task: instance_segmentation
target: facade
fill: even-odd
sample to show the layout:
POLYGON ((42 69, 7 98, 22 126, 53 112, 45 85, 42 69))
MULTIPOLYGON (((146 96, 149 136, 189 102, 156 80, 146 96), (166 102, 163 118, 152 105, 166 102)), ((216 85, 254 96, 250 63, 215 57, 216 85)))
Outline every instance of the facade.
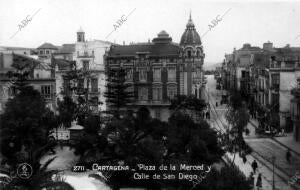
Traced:
POLYGON ((235 89, 245 93, 249 98, 250 112, 253 112, 253 105, 257 105, 256 110, 258 118, 263 116, 257 112, 258 107, 266 113, 276 113, 278 118, 278 122, 276 126, 287 131, 287 132, 294 131, 295 139, 299 139, 299 128, 297 124, 297 111, 298 99, 297 88, 299 72, 298 69, 298 65, 300 58, 300 48, 291 47, 288 45, 282 48, 274 48, 271 42, 263 43, 263 48, 249 48, 250 46, 246 44, 243 48, 243 52, 236 53, 236 50, 231 54, 226 54, 224 62, 222 66, 223 70, 222 76, 224 76, 223 83, 227 90, 231 89, 235 89), (245 51, 245 49, 253 49, 250 51, 245 51))
POLYGON ((78 82, 78 91, 71 95, 74 97, 76 97, 78 93, 86 93, 88 98, 92 102, 90 106, 94 112, 103 111, 106 109, 104 94, 105 84, 105 71, 103 58, 105 51, 109 49, 111 45, 110 42, 98 40, 88 41, 85 40, 85 33, 81 28, 77 33, 77 40, 75 44, 64 44, 59 50, 54 53, 54 57, 56 78, 56 88, 58 96, 61 99, 65 95, 69 93, 67 89, 70 83, 65 77, 68 72, 75 69, 83 73, 82 77, 78 82), (98 104, 99 100, 102 104, 98 104))
POLYGON ((180 44, 174 43, 168 33, 164 31, 160 32, 157 37, 150 42, 126 45, 122 45, 113 46, 107 53, 105 59, 107 69, 116 69, 122 67, 127 71, 126 79, 128 83, 132 84, 132 88, 136 101, 132 104, 130 109, 136 110, 141 106, 147 106, 151 113, 152 117, 166 121, 171 114, 169 108, 171 99, 178 95, 193 95, 199 98, 204 95, 202 91, 204 83, 203 78, 202 68, 204 57, 203 49, 199 35, 196 30, 191 17, 186 25, 186 29, 181 38, 180 44))
POLYGON ((277 48, 276 54, 271 57, 270 64, 270 80, 271 84, 275 84, 274 88, 271 89, 271 97, 270 101, 276 101, 279 103, 279 107, 280 127, 285 129, 289 131, 293 131, 295 139, 299 141, 299 127, 297 124, 297 117, 295 117, 295 111, 294 109, 297 104, 297 93, 295 93, 298 86, 298 82, 300 75, 299 69, 300 55, 300 48, 295 48, 287 46, 283 48, 277 48))

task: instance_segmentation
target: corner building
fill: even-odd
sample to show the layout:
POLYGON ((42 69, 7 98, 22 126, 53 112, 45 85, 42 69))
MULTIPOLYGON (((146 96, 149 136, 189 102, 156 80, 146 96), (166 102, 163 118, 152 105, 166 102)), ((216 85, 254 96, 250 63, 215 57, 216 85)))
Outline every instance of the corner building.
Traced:
POLYGON ((157 37, 150 42, 132 44, 128 45, 118 45, 112 46, 105 56, 105 65, 107 69, 115 69, 122 67, 127 71, 126 82, 132 84, 132 90, 135 96, 135 102, 127 109, 136 110, 141 106, 145 106, 150 110, 152 117, 165 121, 167 121, 173 111, 169 109, 171 99, 178 95, 193 95, 199 98, 204 98, 204 81, 202 69, 204 55, 200 37, 190 16, 184 32, 181 38, 180 44, 174 43, 168 33, 164 30, 159 33, 157 37))

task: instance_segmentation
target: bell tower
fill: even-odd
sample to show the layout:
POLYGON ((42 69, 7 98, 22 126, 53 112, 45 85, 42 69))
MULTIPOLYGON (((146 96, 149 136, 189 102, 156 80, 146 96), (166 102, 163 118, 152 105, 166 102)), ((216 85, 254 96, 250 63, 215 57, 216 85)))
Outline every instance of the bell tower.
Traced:
POLYGON ((80 28, 77 32, 77 42, 85 42, 85 33, 82 29, 81 26, 80 28))

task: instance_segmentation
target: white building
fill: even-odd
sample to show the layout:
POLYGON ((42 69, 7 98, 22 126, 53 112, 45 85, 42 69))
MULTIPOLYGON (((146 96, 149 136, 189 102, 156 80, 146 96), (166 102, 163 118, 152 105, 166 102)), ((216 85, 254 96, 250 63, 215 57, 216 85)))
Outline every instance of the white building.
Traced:
MULTIPOLYGON (((85 41, 85 33, 81 28, 77 33, 77 40, 74 46, 75 46, 73 54, 73 61, 75 61, 77 70, 82 70, 84 74, 84 79, 79 81, 77 85, 83 90, 87 90, 88 98, 94 102, 91 106, 94 111, 102 111, 106 109, 105 102, 104 94, 105 88, 105 76, 104 57, 105 51, 109 49, 112 43, 105 41, 99 40, 85 41), (100 102, 103 103, 99 105, 95 102, 100 102)), ((63 70, 70 69, 70 65, 63 68, 60 64, 56 69, 56 89, 58 94, 61 94, 64 86, 64 81, 63 76, 66 72, 63 70)))

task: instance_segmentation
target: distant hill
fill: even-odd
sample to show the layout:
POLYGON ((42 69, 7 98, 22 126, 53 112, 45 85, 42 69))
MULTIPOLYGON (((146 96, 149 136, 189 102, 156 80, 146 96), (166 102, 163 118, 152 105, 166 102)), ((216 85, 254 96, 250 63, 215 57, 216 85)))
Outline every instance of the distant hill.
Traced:
POLYGON ((221 63, 212 63, 206 62, 206 64, 205 62, 203 66, 204 70, 215 70, 215 68, 220 66, 223 64, 221 63))

